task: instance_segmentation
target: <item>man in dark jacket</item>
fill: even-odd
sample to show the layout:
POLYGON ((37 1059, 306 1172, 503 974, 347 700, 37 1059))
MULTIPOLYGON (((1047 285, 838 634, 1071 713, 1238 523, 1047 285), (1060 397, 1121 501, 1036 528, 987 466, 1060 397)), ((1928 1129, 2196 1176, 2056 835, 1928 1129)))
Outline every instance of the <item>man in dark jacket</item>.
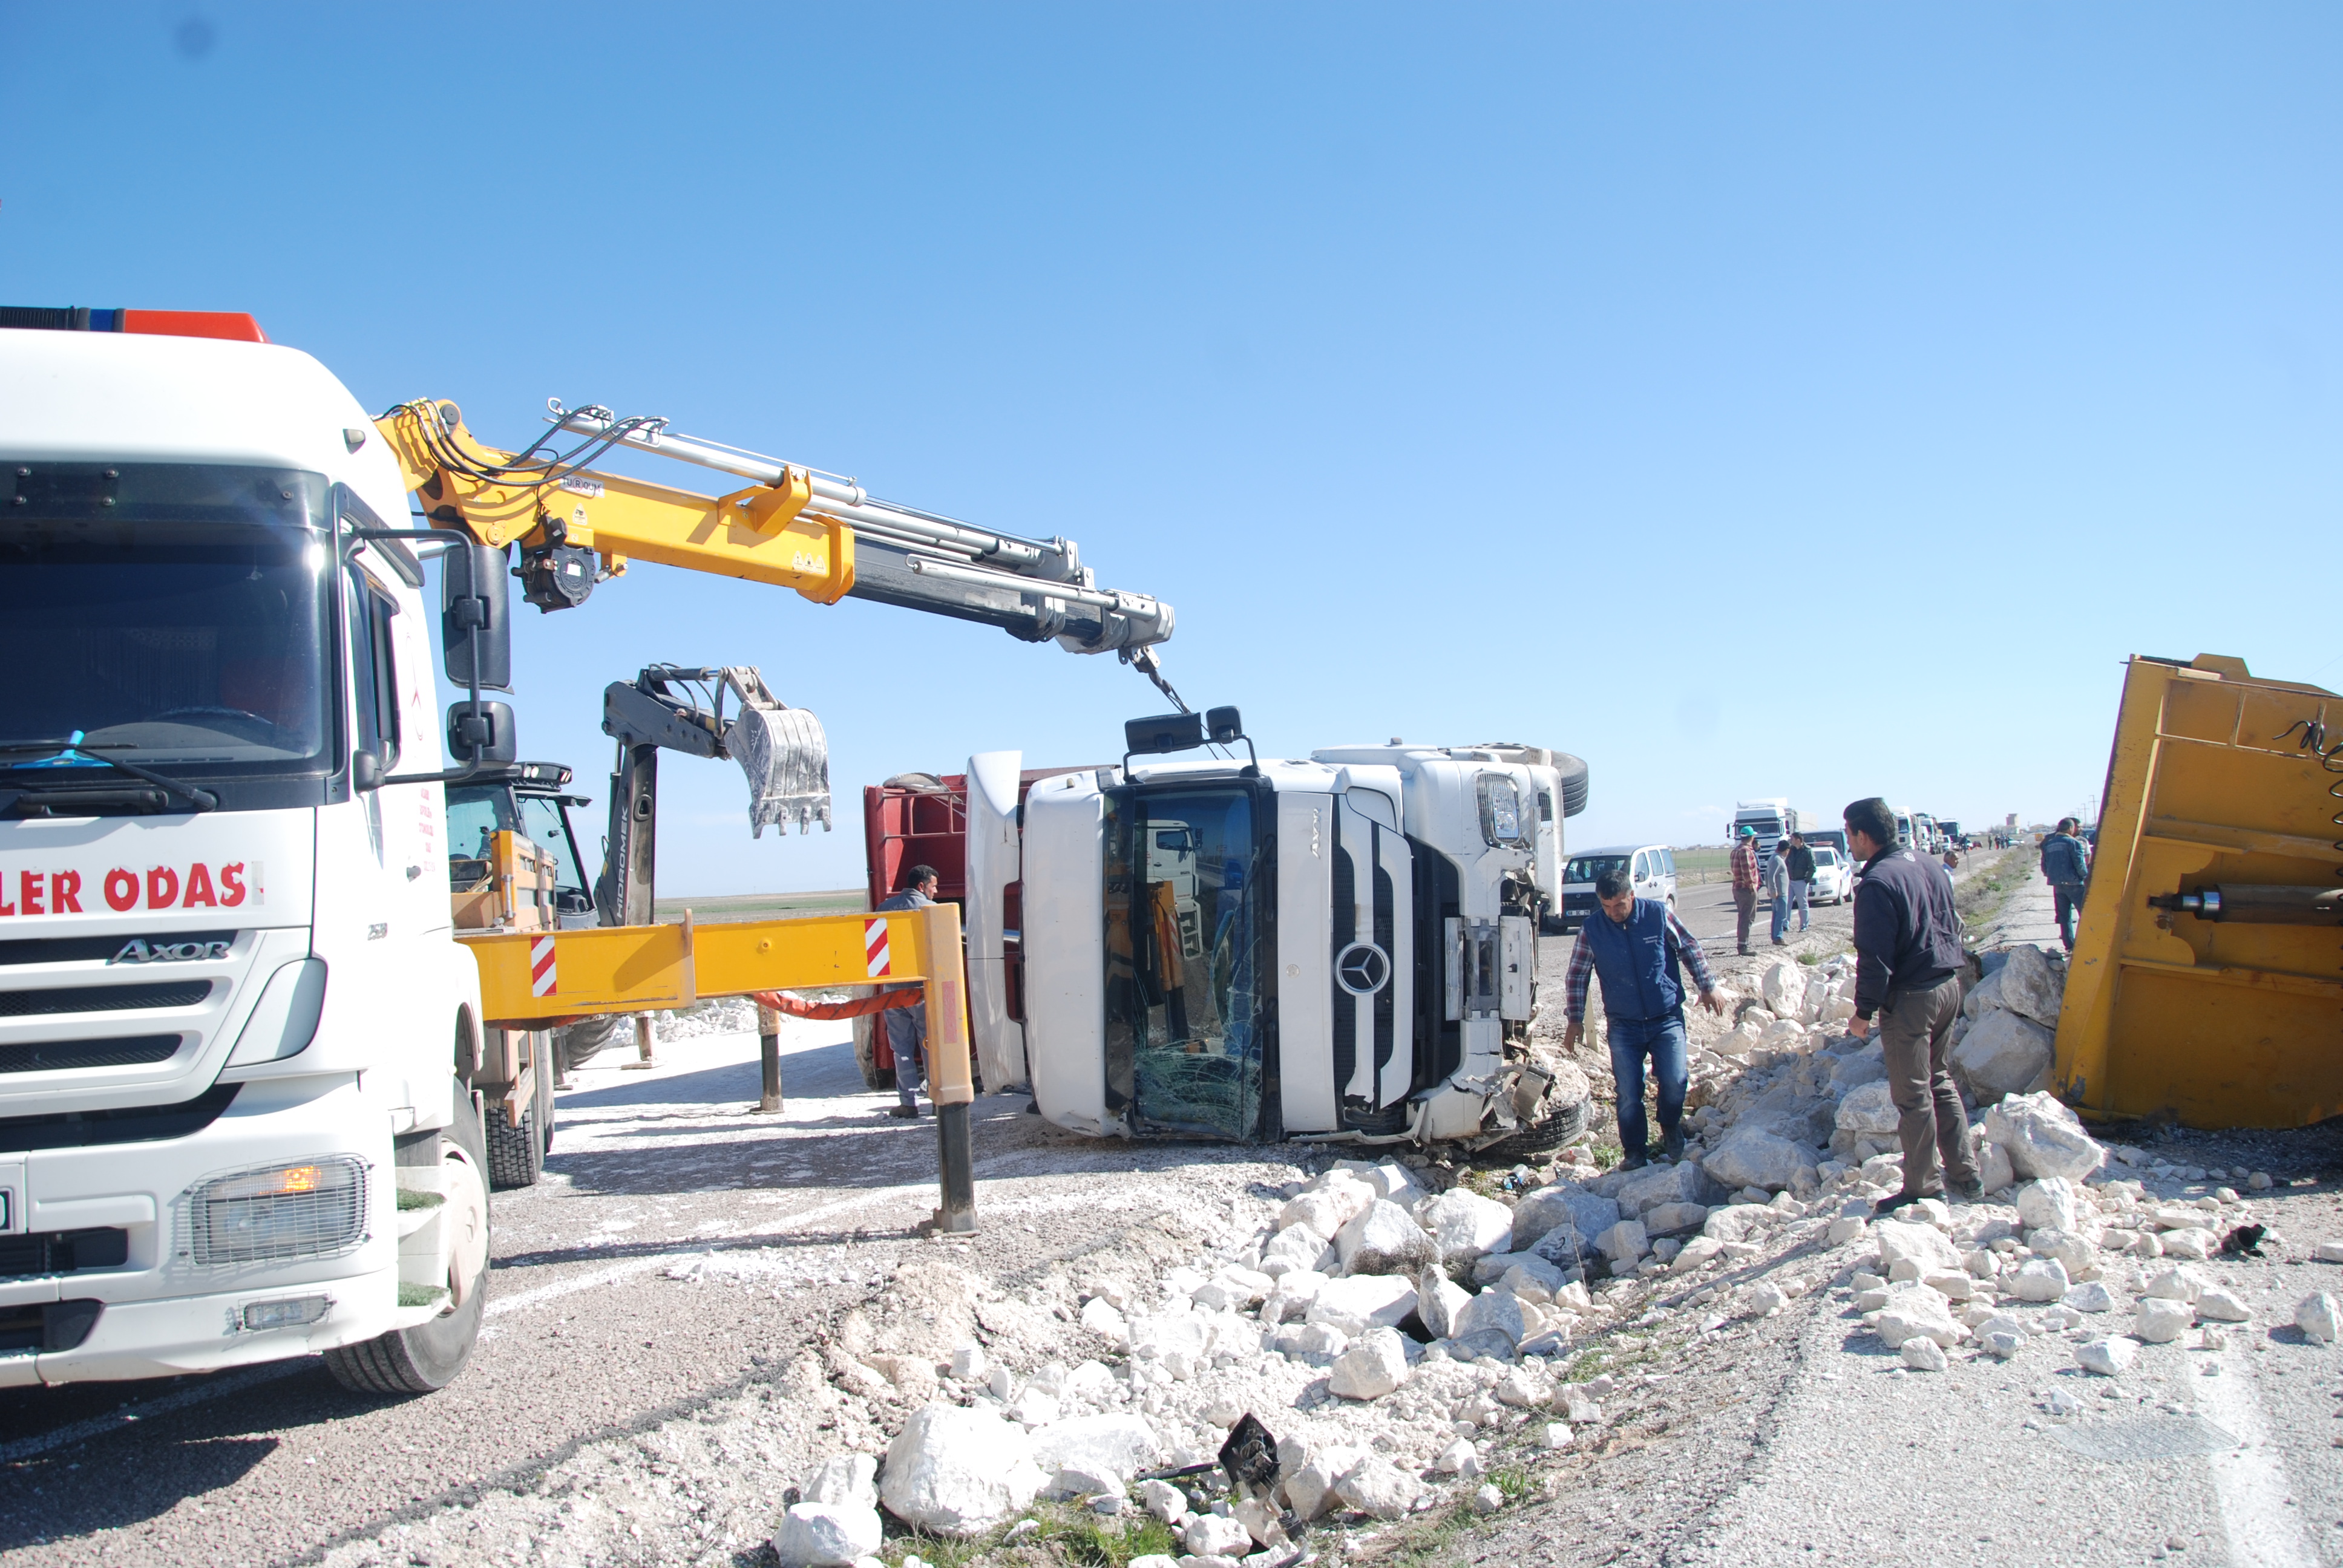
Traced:
POLYGON ((1681 1159, 1686 1144, 1679 1124, 1688 1084, 1688 1045, 1683 1010, 1684 987, 1680 966, 1690 966, 1702 1006, 1721 1013, 1725 1002, 1697 941, 1663 900, 1636 898, 1629 868, 1622 864, 1602 871, 1594 884, 1601 912, 1581 926, 1565 979, 1565 1052, 1574 1050, 1582 1034, 1589 980, 1600 976, 1616 1092, 1616 1112, 1624 1152, 1623 1170, 1641 1168, 1648 1160, 1648 1125, 1644 1106, 1646 1056, 1655 1082, 1664 1159, 1681 1159))
POLYGON ((1860 1039, 1868 1034, 1876 1013, 1891 1097, 1899 1112, 1903 1163, 1903 1190, 1877 1206, 1882 1214, 1947 1191, 1966 1201, 1978 1201, 1984 1194, 1964 1108, 1948 1068, 1951 1031, 1963 999, 1959 973, 1964 956, 1951 882, 1939 867, 1897 847, 1894 814, 1883 799, 1871 798, 1850 804, 1844 814, 1851 851, 1864 865, 1854 913, 1854 940, 1857 957, 1855 1013, 1847 1032, 1860 1039))
POLYGON ((1787 871, 1789 909, 1796 914, 1800 932, 1805 932, 1809 927, 1809 894, 1815 872, 1815 860, 1814 853, 1802 834, 1793 833, 1787 840, 1787 871))
MULTIPOLYGON (((894 1060, 899 1102, 888 1114, 900 1118, 916 1118, 920 1113, 916 1091, 921 1081, 926 1033, 926 1018, 924 1007, 890 1009, 880 1015, 894 1060)), ((880 912, 906 912, 933 906, 940 879, 933 868, 916 864, 906 872, 904 887, 880 905, 880 912)), ((906 986, 890 986, 888 990, 910 989, 906 986)))
POLYGON ((2071 817, 2060 819, 2052 834, 2045 839, 2040 855, 2041 870, 2053 890, 2055 910, 2063 945, 2069 953, 2073 951, 2080 913, 2086 895, 2088 875, 2087 849, 2077 835, 2077 820, 2071 817))

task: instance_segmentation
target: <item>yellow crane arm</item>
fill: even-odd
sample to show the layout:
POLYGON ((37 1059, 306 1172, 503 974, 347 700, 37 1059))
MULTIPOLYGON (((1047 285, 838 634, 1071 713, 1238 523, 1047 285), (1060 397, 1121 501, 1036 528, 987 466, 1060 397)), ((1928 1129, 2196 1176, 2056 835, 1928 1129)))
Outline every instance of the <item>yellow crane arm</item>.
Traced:
POLYGON ((470 436, 453 403, 408 403, 386 413, 376 424, 400 465, 403 482, 419 497, 434 526, 461 528, 483 545, 535 548, 567 546, 598 552, 615 574, 631 558, 785 587, 817 603, 831 604, 845 597, 855 582, 854 531, 835 518, 801 515, 812 493, 806 469, 790 467, 778 485, 755 485, 719 498, 583 468, 539 482, 487 476, 514 464, 514 454, 482 446, 470 436))

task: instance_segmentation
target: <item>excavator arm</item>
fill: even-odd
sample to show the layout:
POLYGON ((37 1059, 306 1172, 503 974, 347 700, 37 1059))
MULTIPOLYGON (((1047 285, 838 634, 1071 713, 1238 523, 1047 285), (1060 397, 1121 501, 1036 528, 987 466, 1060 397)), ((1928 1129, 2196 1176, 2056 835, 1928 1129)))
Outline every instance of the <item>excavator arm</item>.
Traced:
POLYGON ((469 434, 456 404, 423 399, 394 407, 376 422, 434 528, 460 528, 482 545, 517 548, 527 598, 547 611, 581 604, 596 584, 638 560, 772 584, 824 605, 851 597, 998 627, 1024 641, 1055 640, 1072 652, 1116 652, 1160 682, 1151 648, 1173 632, 1173 608, 1150 596, 1099 588, 1071 541, 1014 537, 871 497, 855 480, 669 432, 663 420, 551 406, 552 435, 519 454, 482 446, 469 434), (749 481, 715 497, 608 473, 588 466, 621 446, 690 463, 749 481))

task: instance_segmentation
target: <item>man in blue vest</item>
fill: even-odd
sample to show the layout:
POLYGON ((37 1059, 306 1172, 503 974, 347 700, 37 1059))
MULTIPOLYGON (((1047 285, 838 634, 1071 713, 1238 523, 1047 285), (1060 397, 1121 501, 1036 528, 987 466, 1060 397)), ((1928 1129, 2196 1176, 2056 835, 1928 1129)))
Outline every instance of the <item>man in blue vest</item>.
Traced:
POLYGON ((1648 1163, 1648 1126, 1644 1104, 1646 1055, 1656 1087, 1664 1159, 1680 1159, 1686 1144, 1679 1125, 1688 1084, 1688 1047, 1683 1010, 1684 990, 1678 962, 1690 965, 1703 1005, 1720 1014, 1726 1005, 1697 942, 1664 901, 1635 897, 1628 869, 1624 865, 1601 873, 1594 887, 1604 918, 1587 920, 1578 933, 1565 982, 1565 1050, 1574 1050, 1582 1035, 1589 978, 1600 975, 1617 1101, 1617 1117, 1626 1171, 1648 1163))

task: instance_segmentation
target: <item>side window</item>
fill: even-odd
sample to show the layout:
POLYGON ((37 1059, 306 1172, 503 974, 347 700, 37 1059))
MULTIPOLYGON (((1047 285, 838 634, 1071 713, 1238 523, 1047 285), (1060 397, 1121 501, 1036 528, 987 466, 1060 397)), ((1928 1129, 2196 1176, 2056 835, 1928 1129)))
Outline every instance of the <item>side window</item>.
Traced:
POLYGON ((380 758, 385 774, 392 770, 398 759, 401 739, 391 619, 397 613, 396 603, 355 568, 349 574, 348 617, 351 637, 352 668, 356 713, 353 749, 371 751, 380 758))
POLYGON ((1671 849, 1663 849, 1660 852, 1662 862, 1662 875, 1672 878, 1676 874, 1671 849))
POLYGON ((1643 851, 1637 851, 1634 858, 1631 873, 1635 881, 1640 882, 1650 879, 1648 855, 1643 851))

